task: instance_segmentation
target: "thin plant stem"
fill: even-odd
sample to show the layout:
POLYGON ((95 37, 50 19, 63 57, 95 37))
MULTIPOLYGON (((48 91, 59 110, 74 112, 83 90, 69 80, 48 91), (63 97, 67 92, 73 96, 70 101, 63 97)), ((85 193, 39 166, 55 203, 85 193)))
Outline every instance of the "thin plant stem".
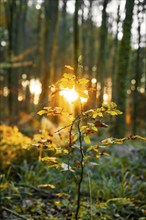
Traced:
POLYGON ((89 186, 90 200, 90 220, 94 219, 91 217, 93 216, 92 211, 92 194, 91 181, 89 171, 88 174, 88 180, 89 186))
MULTIPOLYGON (((75 123, 77 118, 75 118, 72 123, 73 124, 70 124, 69 134, 69 138, 68 153, 68 163, 67 161, 68 169, 68 186, 69 188, 68 187, 69 191, 69 195, 71 193, 70 178, 70 165, 71 153, 72 139, 72 132, 74 124, 75 123)), ((69 198, 68 203, 68 210, 71 202, 69 198)), ((65 129, 67 127, 66 125, 65 129)))
POLYGON ((78 188, 77 195, 78 196, 77 201, 77 207, 75 215, 75 219, 77 220, 78 219, 79 209, 80 211, 81 196, 81 185, 83 180, 84 170, 84 163, 83 165, 84 159, 84 155, 82 143, 82 137, 80 129, 80 121, 79 119, 77 126, 78 126, 79 138, 79 142, 80 150, 81 158, 80 162, 81 168, 80 176, 78 184, 78 188))

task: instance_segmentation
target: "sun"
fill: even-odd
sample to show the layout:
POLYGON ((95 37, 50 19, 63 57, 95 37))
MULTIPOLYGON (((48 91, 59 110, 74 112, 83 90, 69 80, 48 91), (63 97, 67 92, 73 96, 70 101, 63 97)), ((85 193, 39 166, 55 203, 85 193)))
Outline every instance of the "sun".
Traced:
POLYGON ((62 88, 59 94, 61 95, 59 96, 63 96, 69 103, 72 103, 76 101, 79 97, 78 93, 76 92, 75 88, 70 89, 68 88, 64 88, 63 90, 62 88))

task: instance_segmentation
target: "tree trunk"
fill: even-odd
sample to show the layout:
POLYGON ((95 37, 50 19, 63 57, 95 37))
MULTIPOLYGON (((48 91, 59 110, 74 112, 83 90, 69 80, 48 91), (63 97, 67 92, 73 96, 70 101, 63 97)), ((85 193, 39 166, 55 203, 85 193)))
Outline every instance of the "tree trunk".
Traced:
POLYGON ((87 29, 87 28, 84 12, 84 2, 82 2, 82 9, 81 7, 82 11, 82 18, 81 33, 81 47, 82 63, 82 68, 81 75, 82 77, 85 73, 85 67, 87 63, 86 55, 87 53, 87 42, 88 44, 87 39, 87 32, 88 34, 87 29))
POLYGON ((94 50, 95 52, 94 48, 95 48, 94 42, 95 38, 94 40, 94 34, 93 29, 94 31, 93 27, 94 28, 93 26, 92 13, 93 0, 90 0, 90 4, 89 9, 88 18, 89 28, 88 26, 89 30, 88 28, 89 32, 88 47, 88 65, 89 69, 88 67, 89 72, 88 73, 91 78, 92 76, 92 70, 94 63, 94 50))
POLYGON ((117 29, 114 41, 114 55, 113 59, 112 74, 112 101, 115 102, 116 102, 116 66, 117 62, 118 46, 118 36, 119 30, 120 14, 120 4, 118 5, 117 14, 117 18, 116 22, 117 26, 117 29))
POLYGON ((108 29, 107 24, 107 20, 108 18, 106 10, 109 0, 104 0, 103 2, 102 19, 102 23, 100 28, 100 32, 99 47, 99 51, 97 65, 97 78, 99 83, 100 81, 101 87, 100 93, 99 97, 98 104, 101 105, 103 101, 103 96, 104 84, 104 80, 106 76, 106 72, 105 74, 106 68, 106 56, 107 40, 108 29))
POLYGON ((137 120, 138 114, 138 103, 137 105, 138 99, 138 94, 139 96, 137 88, 140 86, 140 81, 142 73, 141 70, 141 61, 140 57, 141 53, 141 45, 140 47, 141 39, 141 22, 139 16, 140 11, 138 10, 137 16, 138 18, 138 26, 137 30, 138 34, 138 48, 136 52, 135 70, 135 77, 134 77, 136 82, 135 83, 135 88, 133 92, 133 121, 132 119, 133 123, 133 126, 132 131, 133 129, 133 134, 136 134, 138 124, 137 120))
POLYGON ((78 75, 78 66, 79 50, 79 30, 78 17, 79 5, 79 1, 77 0, 75 2, 75 6, 74 21, 74 71, 75 75, 78 75))
POLYGON ((45 22, 44 39, 43 58, 43 70, 42 88, 42 92, 40 96, 39 103, 39 108, 41 108, 45 106, 48 106, 49 84, 52 83, 53 71, 53 66, 54 62, 53 58, 54 58, 55 47, 56 39, 57 36, 56 36, 58 24, 58 11, 59 1, 57 0, 45 0, 44 4, 45 18, 45 22))
POLYGON ((120 44, 118 60, 117 69, 117 78, 116 83, 117 81, 117 87, 116 91, 117 95, 117 101, 118 107, 124 114, 121 116, 117 117, 115 129, 116 135, 117 137, 121 137, 125 135, 126 127, 125 115, 126 113, 126 108, 127 88, 127 83, 128 69, 129 59, 130 49, 131 29, 133 14, 134 0, 127 0, 126 3, 126 16, 123 25, 123 36, 120 44))
POLYGON ((68 46, 66 42, 67 38, 67 33, 66 18, 66 14, 67 0, 63 0, 63 4, 61 16, 61 20, 59 30, 60 35, 59 38, 59 44, 60 48, 59 55, 60 53, 59 62, 59 66, 61 71, 61 75, 63 75, 65 68, 65 64, 68 64, 64 62, 66 62, 66 52, 67 46, 68 46))
POLYGON ((11 64, 9 69, 8 72, 8 87, 9 91, 8 100, 8 105, 10 120, 12 119, 15 124, 17 119, 19 106, 18 99, 18 85, 19 87, 18 80, 19 76, 18 69, 14 71, 12 66, 13 58, 15 58, 15 56, 19 56, 19 55, 24 49, 24 39, 25 25, 25 21, 27 9, 27 0, 20 1, 18 2, 10 0, 4 3, 5 4, 6 22, 8 30, 8 37, 9 41, 8 50, 8 60, 11 64))

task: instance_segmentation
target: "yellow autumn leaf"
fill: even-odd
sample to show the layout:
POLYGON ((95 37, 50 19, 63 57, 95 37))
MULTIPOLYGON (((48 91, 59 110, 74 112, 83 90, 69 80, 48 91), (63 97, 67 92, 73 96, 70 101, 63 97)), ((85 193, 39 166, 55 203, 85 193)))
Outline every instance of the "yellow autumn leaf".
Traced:
POLYGON ((113 138, 109 138, 102 140, 101 143, 106 145, 109 146, 114 143, 114 142, 113 138))
POLYGON ((101 112, 97 112, 97 116, 102 117, 103 117, 103 113, 101 112))
POLYGON ((66 193, 57 193, 56 196, 59 197, 68 196, 68 194, 66 193))
MULTIPOLYGON (((70 79, 75 79, 77 77, 73 74, 69 73, 64 73, 63 76, 64 78, 68 79, 72 80, 70 79)), ((64 79, 63 78, 63 80, 64 80, 64 79)))
POLYGON ((119 144, 119 145, 123 144, 123 141, 121 140, 115 140, 114 142, 115 144, 119 144))
POLYGON ((107 110, 107 113, 113 116, 117 115, 122 114, 122 112, 116 109, 114 110, 107 110))
POLYGON ((107 113, 110 113, 108 114, 115 116, 113 115, 118 115, 116 111, 114 111, 108 110, 107 113))
POLYGON ((92 125, 91 129, 96 132, 98 131, 97 127, 93 126, 92 125))
POLYGON ((73 67, 69 65, 65 65, 66 68, 70 70, 74 70, 74 68, 73 67))
POLYGON ((78 80, 78 83, 81 84, 85 85, 86 84, 90 81, 89 80, 85 78, 82 78, 78 80))
POLYGON ((47 114, 47 111, 45 110, 40 110, 40 111, 36 113, 39 115, 47 114))
POLYGON ((96 145, 90 147, 86 150, 88 151, 93 150, 93 151, 98 153, 98 148, 100 148, 96 145))
POLYGON ((76 134, 73 136, 72 143, 74 143, 78 138, 78 134, 76 134))
POLYGON ((84 140, 86 144, 90 144, 91 142, 89 137, 88 136, 84 136, 84 140))
POLYGON ((87 94, 83 91, 79 91, 79 93, 80 97, 84 98, 88 98, 88 94, 87 94))
POLYGON ((49 111, 53 108, 51 107, 45 107, 42 109, 49 111))
POLYGON ((117 106, 117 104, 113 102, 111 102, 110 105, 112 108, 116 108, 117 106))
POLYGON ((92 119, 93 117, 95 119, 98 115, 98 113, 96 112, 92 115, 92 119))
POLYGON ((39 185, 38 186, 38 187, 43 188, 49 188, 54 189, 56 187, 54 185, 50 184, 41 184, 39 185))
POLYGON ((106 156, 110 156, 111 155, 106 152, 102 152, 101 154, 106 156))
POLYGON ((57 163, 57 158, 55 157, 45 157, 41 159, 43 160, 42 161, 46 162, 57 163))
POLYGON ((81 132, 87 128, 87 126, 81 126, 80 130, 81 132))

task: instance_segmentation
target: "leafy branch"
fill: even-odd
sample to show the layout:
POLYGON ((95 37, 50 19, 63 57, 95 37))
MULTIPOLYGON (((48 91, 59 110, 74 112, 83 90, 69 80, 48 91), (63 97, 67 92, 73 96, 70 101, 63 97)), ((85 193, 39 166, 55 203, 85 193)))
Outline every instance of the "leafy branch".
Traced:
MULTIPOLYGON (((66 111, 61 107, 58 106, 53 108, 49 106, 38 112, 39 115, 44 115, 45 113, 48 117, 57 116, 64 116, 69 119, 70 118, 71 122, 54 132, 51 138, 49 136, 48 150, 51 145, 54 150, 54 154, 52 156, 48 156, 41 159, 44 161, 49 163, 49 167, 61 168, 69 174, 72 172, 77 173, 74 171, 80 170, 79 178, 77 184, 77 205, 75 213, 75 219, 77 220, 79 216, 79 212, 81 204, 81 188, 83 180, 84 172, 84 168, 88 161, 94 157, 98 159, 103 155, 109 155, 102 149, 115 144, 122 144, 128 140, 140 139, 146 141, 146 138, 136 135, 125 137, 121 139, 113 138, 114 137, 104 139, 99 143, 91 144, 91 135, 98 135, 98 128, 106 128, 109 126, 102 121, 102 120, 106 114, 113 116, 121 115, 123 113, 117 109, 117 105, 112 102, 108 104, 102 104, 100 108, 96 108, 83 111, 82 106, 78 113, 73 117, 73 113, 70 113, 66 111), (74 160, 73 147, 77 143, 80 154, 79 159, 79 165, 72 168, 70 165, 71 159, 71 155, 74 160), (70 135, 68 137, 64 136, 63 139, 65 143, 66 137, 67 139, 67 143, 61 146, 60 142, 53 137, 58 134, 66 134, 70 135), (62 159, 67 159, 67 163, 62 163, 62 159), (67 154, 67 157, 63 158, 63 154, 67 154), (66 129, 68 129, 68 134, 67 132, 62 133, 66 129), (67 145, 67 147, 64 146, 67 145)), ((66 89, 76 90, 78 94, 78 100, 73 104, 81 104, 82 98, 87 99, 88 95, 87 88, 89 91, 88 84, 88 80, 83 78, 79 79, 74 75, 65 73, 62 79, 57 82, 54 86, 56 91, 53 95, 56 93, 66 89)), ((68 182, 70 179, 68 176, 68 182)), ((92 209, 91 214, 92 216, 92 209)), ((92 198, 91 201, 92 204, 92 198)))

